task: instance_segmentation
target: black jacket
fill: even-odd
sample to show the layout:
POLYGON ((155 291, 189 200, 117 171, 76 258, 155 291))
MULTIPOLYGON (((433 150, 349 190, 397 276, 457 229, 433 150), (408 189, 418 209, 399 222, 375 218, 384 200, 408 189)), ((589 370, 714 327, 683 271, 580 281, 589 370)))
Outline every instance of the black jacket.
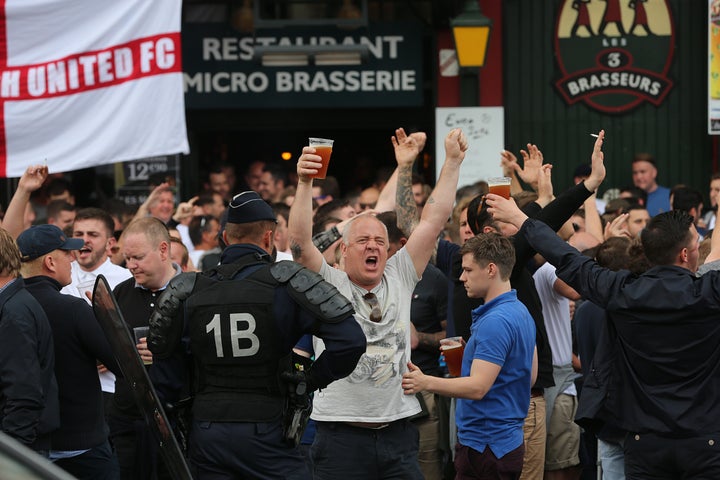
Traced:
POLYGON ((717 432, 720 421, 720 403, 716 400, 720 388, 720 281, 720 271, 712 271, 698 278, 689 270, 676 266, 655 266, 638 277, 625 270, 616 272, 603 268, 562 241, 545 225, 534 220, 527 220, 520 232, 549 262, 557 267, 556 274, 584 297, 607 311, 608 320, 614 326, 617 336, 615 342, 616 354, 608 386, 605 409, 617 417, 614 424, 630 432, 648 432, 686 436, 717 432))
POLYGON ((23 278, 18 278, 8 285, 0 293, 0 420, 3 432, 36 450, 50 450, 50 433, 60 425, 58 399, 58 389, 54 372, 54 352, 51 328, 47 318, 38 302, 27 292, 23 278))
POLYGON ((97 369, 98 360, 117 375, 119 371, 105 336, 96 319, 91 307, 82 299, 60 293, 61 285, 55 280, 46 276, 34 276, 26 279, 27 289, 44 309, 52 329, 55 353, 55 373, 59 390, 61 427, 52 434, 52 450, 75 450, 88 449, 102 444, 107 438, 107 427, 105 422, 102 395, 97 369))

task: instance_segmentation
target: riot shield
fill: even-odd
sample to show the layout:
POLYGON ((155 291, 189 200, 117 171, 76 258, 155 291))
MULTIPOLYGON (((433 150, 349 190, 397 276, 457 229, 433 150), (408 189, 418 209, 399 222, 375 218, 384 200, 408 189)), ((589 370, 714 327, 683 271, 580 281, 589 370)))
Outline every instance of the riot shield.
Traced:
POLYGON ((173 479, 186 480, 193 480, 187 465, 172 430, 170 424, 157 396, 144 365, 136 349, 135 342, 123 318, 114 296, 106 280, 103 275, 98 275, 95 284, 93 294, 93 308, 96 317, 106 336, 115 357, 125 378, 131 386, 135 400, 160 448, 160 452, 168 470, 173 479))

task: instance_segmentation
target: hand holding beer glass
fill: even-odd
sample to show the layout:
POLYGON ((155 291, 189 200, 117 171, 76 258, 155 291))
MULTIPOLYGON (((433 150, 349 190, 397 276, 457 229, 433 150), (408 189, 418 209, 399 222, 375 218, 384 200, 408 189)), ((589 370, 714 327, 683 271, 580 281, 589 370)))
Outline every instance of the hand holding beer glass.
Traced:
POLYGON ((439 340, 441 351, 444 357, 450 376, 456 377, 460 377, 465 343, 461 336, 457 336, 439 340))
POLYGON ((320 156, 322 160, 321 159, 322 166, 317 173, 311 176, 312 178, 321 179, 326 178, 329 163, 332 151, 334 140, 328 139, 310 137, 309 140, 309 146, 313 147, 316 151, 315 154, 320 156))
POLYGON ((487 182, 489 187, 489 193, 495 194, 503 197, 506 199, 510 199, 511 181, 511 177, 490 177, 487 182))

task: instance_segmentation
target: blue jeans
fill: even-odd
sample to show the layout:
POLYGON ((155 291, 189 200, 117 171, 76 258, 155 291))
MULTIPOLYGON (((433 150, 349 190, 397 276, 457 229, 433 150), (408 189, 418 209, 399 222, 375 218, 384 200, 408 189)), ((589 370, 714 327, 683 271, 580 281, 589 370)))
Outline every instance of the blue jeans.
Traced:
POLYGON ((419 435, 416 426, 406 420, 398 420, 381 429, 370 429, 350 426, 340 422, 317 422, 317 433, 311 450, 314 468, 314 479, 319 480, 368 480, 373 479, 422 480, 423 476, 418 463, 419 435))
POLYGON ((624 454, 622 445, 618 443, 608 442, 598 439, 598 452, 601 463, 603 475, 603 480, 625 480, 624 454))

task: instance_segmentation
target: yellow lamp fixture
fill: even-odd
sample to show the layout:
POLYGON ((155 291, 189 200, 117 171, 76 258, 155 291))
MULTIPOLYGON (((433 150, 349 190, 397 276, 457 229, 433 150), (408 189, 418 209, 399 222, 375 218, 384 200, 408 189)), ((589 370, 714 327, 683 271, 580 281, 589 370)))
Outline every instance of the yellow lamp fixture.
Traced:
POLYGON ((450 20, 450 25, 453 32, 459 67, 480 67, 484 66, 488 46, 488 42, 492 27, 492 20, 482 14, 479 5, 478 0, 467 0, 465 4, 463 12, 458 16, 450 20))

